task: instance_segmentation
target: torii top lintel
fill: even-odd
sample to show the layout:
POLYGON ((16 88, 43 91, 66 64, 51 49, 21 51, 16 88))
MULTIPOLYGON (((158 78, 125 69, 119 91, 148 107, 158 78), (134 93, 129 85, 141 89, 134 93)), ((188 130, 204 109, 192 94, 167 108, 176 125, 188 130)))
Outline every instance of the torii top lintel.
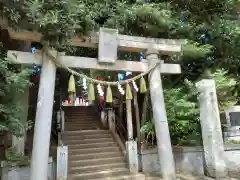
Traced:
MULTIPOLYGON (((186 43, 186 40, 182 39, 175 40, 173 39, 166 39, 148 38, 144 37, 132 36, 118 34, 118 50, 132 52, 141 52, 145 50, 150 46, 154 47, 155 48, 162 54, 168 54, 177 53, 181 51, 181 46, 186 43)), ((79 37, 75 37, 71 39, 71 45, 85 47, 98 48, 99 40, 99 32, 90 32, 88 36, 79 37)), ((41 34, 37 32, 25 31, 26 30, 19 31, 15 31, 10 28, 8 28, 9 33, 12 39, 21 40, 25 40, 35 42, 40 42, 42 38, 42 34, 41 34)))
MULTIPOLYGON (((122 51, 135 52, 141 52, 146 50, 150 47, 153 48, 162 54, 171 54, 181 52, 181 46, 186 43, 186 40, 159 39, 153 38, 149 38, 133 36, 123 35, 117 33, 117 49, 122 51)), ((132 62, 120 60, 115 60, 113 64, 106 63, 102 63, 98 60, 93 58, 75 57, 71 56, 61 56, 60 60, 64 64, 70 67, 88 68, 97 69, 103 69, 115 71, 120 70, 124 71, 143 72, 148 69, 148 64, 141 62, 132 62), (81 61, 78 60, 81 59, 81 61)), ((99 46, 101 46, 100 38, 101 34, 98 32, 90 32, 89 36, 81 37, 75 37, 71 39, 71 45, 76 46, 98 48, 100 51, 99 46)), ((42 39, 42 34, 36 32, 24 31, 15 31, 8 27, 7 28, 9 33, 12 39, 18 40, 22 40, 36 42, 40 42, 42 39)), ((42 64, 35 58, 30 58, 30 61, 26 61, 26 58, 21 58, 20 55, 17 59, 12 55, 16 53, 24 55, 29 57, 32 54, 21 52, 13 52, 9 51, 7 55, 13 59, 14 63, 27 64, 35 63, 38 64, 42 64)), ((181 68, 179 64, 165 64, 165 63, 161 65, 161 72, 168 74, 177 74, 181 73, 181 68)), ((102 28, 101 27, 100 32, 104 29, 108 31, 110 29, 102 28)))

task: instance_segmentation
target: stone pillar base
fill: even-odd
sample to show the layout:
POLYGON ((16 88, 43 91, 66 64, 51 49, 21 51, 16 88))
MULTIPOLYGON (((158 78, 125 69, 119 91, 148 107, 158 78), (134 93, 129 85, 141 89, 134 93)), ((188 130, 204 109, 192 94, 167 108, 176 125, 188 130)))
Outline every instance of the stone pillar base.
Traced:
POLYGON ((138 173, 139 166, 138 161, 138 155, 137 146, 137 142, 133 140, 129 140, 131 141, 126 141, 126 145, 127 153, 129 168, 130 172, 137 173, 138 173))
MULTIPOLYGON (((207 166, 206 170, 207 169, 206 175, 210 177, 219 179, 220 178, 226 178, 228 174, 228 171, 227 171, 225 166, 223 166, 223 169, 222 167, 220 171, 220 169, 218 166, 218 170, 212 166, 207 166)), ((226 164, 222 164, 224 165, 226 164)))

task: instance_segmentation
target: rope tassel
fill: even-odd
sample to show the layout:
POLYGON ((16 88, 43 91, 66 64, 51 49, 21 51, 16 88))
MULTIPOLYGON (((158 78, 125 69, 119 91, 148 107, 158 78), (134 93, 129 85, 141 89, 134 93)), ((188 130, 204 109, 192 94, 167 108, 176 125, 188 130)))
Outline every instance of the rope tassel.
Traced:
MULTIPOLYGON (((51 53, 49 53, 46 46, 44 46, 44 50, 43 51, 56 65, 57 66, 65 69, 72 74, 81 78, 85 78, 86 80, 95 84, 115 86, 118 86, 119 82, 115 81, 116 82, 106 81, 97 80, 87 76, 87 75, 80 73, 72 69, 65 65, 60 62, 59 61, 56 57, 52 56, 51 53)), ((133 81, 133 80, 135 81, 139 79, 143 76, 148 74, 153 69, 157 67, 161 63, 156 63, 155 66, 154 66, 146 71, 146 72, 140 74, 130 79, 121 81, 121 85, 124 85, 133 81)))
POLYGON ((112 103, 113 101, 112 95, 112 91, 110 85, 108 85, 106 96, 106 102, 108 103, 112 103))
POLYGON ((132 92, 129 84, 127 84, 126 87, 126 100, 132 100, 133 98, 132 92))
POLYGON ((141 76, 140 83, 140 93, 143 94, 147 92, 146 83, 145 79, 142 77, 141 76))
POLYGON ((95 100, 95 96, 94 87, 92 83, 89 84, 88 98, 89 101, 94 101, 95 100))
POLYGON ((75 93, 76 91, 75 80, 73 75, 71 75, 69 80, 68 91, 70 93, 75 93))

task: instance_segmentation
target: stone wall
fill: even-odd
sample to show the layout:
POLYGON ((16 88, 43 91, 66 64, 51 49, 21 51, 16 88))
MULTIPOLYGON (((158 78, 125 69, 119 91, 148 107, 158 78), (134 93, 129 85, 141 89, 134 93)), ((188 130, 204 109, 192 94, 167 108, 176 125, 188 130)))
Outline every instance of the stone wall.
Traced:
MULTIPOLYGON (((204 155, 202 147, 173 147, 174 156, 176 168, 179 171, 189 173, 196 175, 203 175, 204 173, 204 159, 203 155, 204 155)), ((160 164, 158 163, 158 159, 157 148, 151 148, 153 149, 148 149, 142 150, 140 154, 139 155, 139 161, 140 169, 145 173, 152 173, 160 170, 160 164)), ((225 160, 229 172, 229 176, 234 177, 240 176, 240 145, 225 145, 225 160)))
MULTIPOLYGON (((30 178, 30 169, 29 167, 15 168, 8 168, 2 167, 1 170, 1 180, 29 180, 30 178)), ((48 171, 48 180, 54 180, 56 179, 55 168, 55 164, 52 158, 49 158, 48 171)))

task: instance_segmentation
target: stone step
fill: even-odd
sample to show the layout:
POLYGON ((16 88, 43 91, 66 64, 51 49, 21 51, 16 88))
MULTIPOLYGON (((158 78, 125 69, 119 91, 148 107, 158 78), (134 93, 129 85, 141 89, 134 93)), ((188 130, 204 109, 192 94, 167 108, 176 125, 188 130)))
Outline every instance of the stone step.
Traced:
POLYGON ((64 132, 64 136, 68 136, 79 135, 77 136, 82 135, 87 135, 92 134, 99 135, 100 138, 102 134, 107 134, 111 133, 107 130, 103 130, 99 129, 97 130, 86 130, 72 131, 66 131, 64 132))
POLYGON ((97 130, 101 128, 97 125, 95 126, 90 126, 82 127, 78 127, 72 128, 74 127, 70 128, 65 128, 66 131, 73 131, 86 130, 97 130))
POLYGON ((116 143, 117 142, 99 142, 101 143, 96 143, 80 144, 69 144, 68 147, 70 149, 78 149, 93 148, 98 148, 113 147, 118 147, 116 143))
POLYGON ((65 126, 74 126, 87 125, 92 125, 99 124, 101 123, 96 121, 95 123, 94 121, 88 122, 78 122, 77 120, 73 122, 68 123, 70 122, 65 123, 65 126))
POLYGON ((131 174, 128 169, 127 164, 123 155, 120 149, 112 136, 111 132, 108 130, 101 130, 99 126, 100 121, 95 112, 90 108, 81 109, 81 111, 76 107, 74 111, 70 111, 65 113, 65 131, 63 137, 64 141, 68 146, 68 171, 69 175, 67 180, 125 180, 145 180, 145 176, 138 174, 131 174))
POLYGON ((80 115, 82 117, 86 116, 89 117, 97 117, 100 115, 90 112, 74 112, 76 113, 66 114, 65 113, 65 117, 75 117, 80 115))
POLYGON ((122 175, 130 173, 128 172, 130 171, 126 168, 122 168, 118 169, 114 169, 105 171, 96 171, 83 173, 77 174, 72 174, 71 177, 76 178, 80 178, 81 180, 85 180, 101 178, 108 179, 106 178, 122 175))
MULTIPOLYGON (((122 175, 117 175, 112 177, 96 178, 93 180, 145 180, 145 176, 144 175, 139 173, 140 174, 133 174, 130 173, 122 175)), ((81 178, 76 176, 77 177, 70 177, 66 180, 81 180, 81 178)))
POLYGON ((97 115, 97 112, 96 112, 92 110, 86 110, 86 109, 82 111, 81 110, 79 111, 65 111, 65 115, 69 115, 78 114, 88 114, 97 115))
POLYGON ((77 154, 92 153, 96 153, 109 152, 118 151, 120 150, 118 146, 111 146, 113 147, 109 147, 101 148, 103 147, 96 148, 92 148, 76 149, 69 149, 69 156, 70 154, 72 155, 77 154))
POLYGON ((74 127, 78 126, 76 127, 87 126, 92 126, 93 125, 94 126, 100 124, 97 122, 83 122, 85 123, 81 122, 77 123, 78 122, 71 122, 73 123, 69 123, 65 124, 65 127, 74 127))
POLYGON ((73 118, 75 119, 65 119, 65 124, 71 125, 76 124, 82 124, 93 123, 97 123, 100 121, 93 119, 88 118, 90 119, 84 119, 84 120, 77 118, 73 118))
POLYGON ((71 122, 75 120, 79 122, 95 121, 99 121, 99 118, 93 117, 85 117, 79 116, 75 116, 73 117, 65 117, 65 121, 67 122, 71 122))
POLYGON ((112 158, 101 158, 82 160, 77 160, 69 161, 68 166, 69 164, 69 168, 78 167, 85 166, 98 165, 107 164, 111 164, 116 162, 120 163, 124 163, 124 158, 122 157, 116 157, 112 158))
POLYGON ((162 178, 158 177, 148 177, 150 176, 146 177, 146 180, 162 180, 162 178))
POLYGON ((70 168, 68 172, 71 174, 72 173, 79 173, 79 172, 83 173, 95 171, 101 171, 99 170, 103 171, 110 170, 114 168, 126 168, 127 166, 128 165, 124 162, 120 163, 118 162, 114 162, 116 163, 108 164, 94 165, 88 166, 76 167, 70 168))
MULTIPOLYGON (((88 135, 84 135, 78 136, 80 135, 74 135, 64 136, 63 139, 64 141, 77 140, 92 139, 98 139, 99 137, 100 136, 97 134, 86 134, 88 135)), ((101 134, 100 138, 101 137, 102 138, 112 138, 112 134, 111 136, 110 132, 107 134, 101 134)))
POLYGON ((97 130, 101 128, 97 125, 95 126, 88 126, 74 127, 65 127, 65 130, 68 131, 72 131, 87 130, 97 130))
POLYGON ((123 156, 120 151, 117 151, 115 152, 98 153, 94 153, 78 154, 74 154, 76 155, 70 154, 68 158, 69 161, 80 160, 90 160, 100 158, 108 158, 123 157, 123 156))
POLYGON ((77 120, 75 121, 67 121, 66 120, 65 125, 68 126, 74 125, 72 126, 76 125, 80 125, 93 124, 99 123, 99 121, 95 121, 93 120, 85 121, 77 120))
POLYGON ((94 118, 97 119, 98 117, 98 115, 97 114, 93 114, 89 112, 90 113, 79 112, 79 113, 65 114, 65 117, 69 118, 70 116, 70 118, 74 117, 72 118, 79 117, 82 119, 84 119, 86 117, 94 118))
POLYGON ((104 138, 100 137, 101 138, 96 139, 98 138, 90 139, 87 138, 80 140, 81 139, 69 140, 65 142, 69 145, 72 144, 84 144, 93 143, 108 142, 115 142, 113 138, 112 137, 108 138, 104 138))
POLYGON ((146 180, 144 175, 139 173, 137 174, 130 173, 126 174, 113 177, 105 178, 106 179, 100 178, 94 180, 146 180))
POLYGON ((80 117, 82 119, 89 118, 93 118, 97 119, 98 117, 98 115, 97 114, 93 114, 89 112, 90 113, 80 113, 82 112, 79 113, 65 114, 65 117, 70 118, 80 117))

